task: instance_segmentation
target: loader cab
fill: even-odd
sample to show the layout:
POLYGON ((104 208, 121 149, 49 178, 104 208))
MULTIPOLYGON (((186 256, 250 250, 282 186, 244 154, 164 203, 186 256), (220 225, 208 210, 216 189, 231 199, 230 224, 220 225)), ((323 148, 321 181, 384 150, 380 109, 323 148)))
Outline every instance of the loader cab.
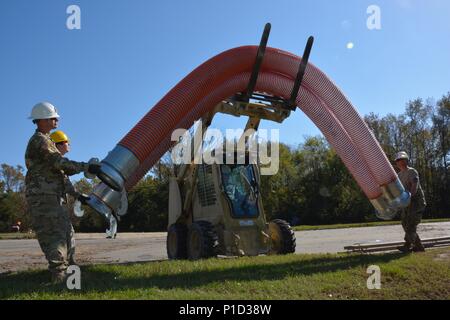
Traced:
MULTIPOLYGON (((285 254, 294 252, 296 245, 295 233, 285 220, 277 219, 268 222, 264 210, 261 190, 260 170, 257 159, 257 154, 252 153, 251 148, 247 148, 246 138, 243 134, 237 141, 238 146, 245 145, 245 151, 224 152, 221 163, 208 164, 206 163, 196 164, 193 156, 190 163, 175 166, 173 176, 170 180, 168 229, 167 238, 167 252, 169 259, 201 259, 220 255, 229 256, 253 256, 261 254, 285 254)), ((198 133, 206 132, 215 114, 220 113, 236 116, 249 116, 244 132, 249 129, 257 130, 261 119, 273 121, 280 123, 289 116, 291 111, 284 102, 261 95, 257 98, 268 103, 241 102, 241 100, 231 99, 220 103, 209 113, 204 116, 202 127, 196 128, 198 133)), ((194 153, 201 149, 202 141, 198 142, 191 139, 194 153)))
POLYGON ((250 164, 223 164, 219 166, 224 194, 225 197, 231 208, 230 212, 232 218, 238 219, 249 218, 257 218, 259 215, 258 201, 259 193, 259 185, 254 166, 250 164))
POLYGON ((201 219, 209 221, 214 225, 225 225, 225 228, 232 224, 244 219, 264 219, 264 214, 261 200, 259 195, 260 185, 259 169, 256 164, 249 161, 248 151, 245 156, 239 156, 235 153, 231 155, 224 155, 223 163, 219 164, 200 164, 196 165, 196 174, 195 181, 189 187, 194 186, 195 191, 192 196, 192 206, 191 221, 201 219))

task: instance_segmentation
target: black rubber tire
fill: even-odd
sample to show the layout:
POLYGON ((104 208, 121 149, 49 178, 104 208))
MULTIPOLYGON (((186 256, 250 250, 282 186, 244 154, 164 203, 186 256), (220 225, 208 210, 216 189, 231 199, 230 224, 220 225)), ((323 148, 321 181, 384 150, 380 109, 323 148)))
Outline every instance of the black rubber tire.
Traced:
POLYGON ((296 239, 295 234, 288 222, 284 220, 280 219, 274 219, 268 224, 273 224, 269 228, 269 230, 276 230, 276 235, 271 232, 270 236, 272 240, 277 239, 276 242, 278 242, 274 245, 271 254, 285 254, 294 253, 296 248, 296 239))
POLYGON ((217 256, 217 251, 219 243, 217 234, 214 229, 213 225, 209 222, 205 221, 197 221, 192 223, 189 229, 187 239, 187 248, 188 258, 192 260, 204 259, 217 256))
POLYGON ((167 237, 166 245, 168 257, 170 259, 187 259, 187 227, 185 224, 175 223, 170 226, 168 230, 167 237))

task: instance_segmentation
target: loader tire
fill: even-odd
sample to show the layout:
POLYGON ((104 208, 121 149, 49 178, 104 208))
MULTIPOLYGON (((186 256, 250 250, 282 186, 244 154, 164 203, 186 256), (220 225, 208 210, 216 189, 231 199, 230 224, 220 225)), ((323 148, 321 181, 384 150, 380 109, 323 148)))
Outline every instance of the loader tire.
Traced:
POLYGON ((296 239, 295 234, 290 225, 284 220, 276 219, 269 222, 269 232, 272 244, 270 254, 287 254, 295 252, 296 244, 296 239))
POLYGON ((167 243, 166 243, 168 258, 171 259, 187 259, 187 227, 185 224, 175 223, 170 226, 168 230, 167 237, 167 243))
POLYGON ((188 258, 192 260, 204 259, 217 256, 218 241, 218 237, 216 233, 212 224, 206 221, 195 221, 189 228, 187 239, 187 244, 188 258))

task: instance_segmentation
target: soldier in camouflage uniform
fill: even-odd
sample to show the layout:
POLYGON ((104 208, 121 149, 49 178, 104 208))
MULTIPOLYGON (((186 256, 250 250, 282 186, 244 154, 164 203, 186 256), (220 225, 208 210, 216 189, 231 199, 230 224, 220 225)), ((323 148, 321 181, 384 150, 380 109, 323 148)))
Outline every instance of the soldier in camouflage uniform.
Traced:
POLYGON ((409 252, 413 251, 418 252, 425 251, 419 236, 417 233, 417 225, 421 222, 422 216, 426 206, 426 203, 423 191, 421 187, 418 172, 413 168, 408 166, 409 157, 406 152, 402 151, 402 152, 397 153, 395 161, 397 166, 400 170, 398 174, 400 180, 407 191, 411 193, 411 204, 406 208, 402 209, 401 216, 403 228, 405 232, 405 245, 398 249, 403 252, 409 252))
MULTIPOLYGON (((65 188, 65 175, 73 175, 85 171, 96 175, 100 170, 100 165, 72 161, 62 156, 50 138, 49 134, 51 130, 56 128, 59 116, 54 106, 49 103, 45 102, 34 106, 30 117, 37 126, 37 130, 30 139, 26 151, 25 158, 26 166, 28 170, 25 178, 26 198, 31 216, 32 225, 38 239, 40 246, 48 261, 53 283, 62 282, 65 278, 65 272, 68 266, 67 255, 72 229, 67 208, 64 202, 65 188)), ((85 203, 87 199, 79 199, 85 203)))
MULTIPOLYGON (((62 131, 54 131, 50 136, 51 140, 54 142, 56 147, 63 157, 64 155, 70 151, 69 139, 66 134, 62 131)), ((76 265, 75 256, 75 248, 74 229, 69 219, 70 227, 67 228, 68 233, 67 246, 67 257, 69 265, 76 265)), ((84 198, 84 195, 76 191, 68 176, 62 171, 64 178, 64 201, 67 205, 68 201, 67 196, 71 196, 75 199, 84 198)))

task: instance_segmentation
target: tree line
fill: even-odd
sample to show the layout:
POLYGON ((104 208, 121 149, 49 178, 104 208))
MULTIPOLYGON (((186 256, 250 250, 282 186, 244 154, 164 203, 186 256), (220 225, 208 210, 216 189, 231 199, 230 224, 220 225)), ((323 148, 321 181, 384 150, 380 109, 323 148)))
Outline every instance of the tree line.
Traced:
MULTIPOLYGON (((322 136, 305 137, 305 141, 297 146, 280 145, 280 170, 275 176, 262 176, 261 194, 268 219, 281 218, 289 221, 293 224, 322 224, 363 222, 376 220, 373 208, 340 159, 322 136)), ((419 98, 408 102, 404 111, 401 115, 388 114, 384 116, 372 113, 363 117, 389 159, 393 159, 396 152, 404 150, 411 156, 410 165, 418 169, 428 205, 424 217, 429 218, 450 217, 450 92, 436 102, 430 99, 425 101, 419 98)), ((119 232, 134 231, 162 231, 166 229, 169 197, 169 179, 172 165, 167 156, 159 161, 152 169, 128 194, 129 204, 128 212, 119 223, 119 232)), ((31 227, 24 194, 24 168, 19 165, 15 167, 2 163, 0 173, 0 232, 10 231, 12 225, 21 220, 23 231, 31 227)), ((105 219, 89 208, 85 208, 86 214, 81 218, 72 217, 75 230, 84 232, 104 231, 107 226, 105 219)), ((74 184, 80 192, 89 193, 98 180, 90 181, 83 178, 74 184)))

